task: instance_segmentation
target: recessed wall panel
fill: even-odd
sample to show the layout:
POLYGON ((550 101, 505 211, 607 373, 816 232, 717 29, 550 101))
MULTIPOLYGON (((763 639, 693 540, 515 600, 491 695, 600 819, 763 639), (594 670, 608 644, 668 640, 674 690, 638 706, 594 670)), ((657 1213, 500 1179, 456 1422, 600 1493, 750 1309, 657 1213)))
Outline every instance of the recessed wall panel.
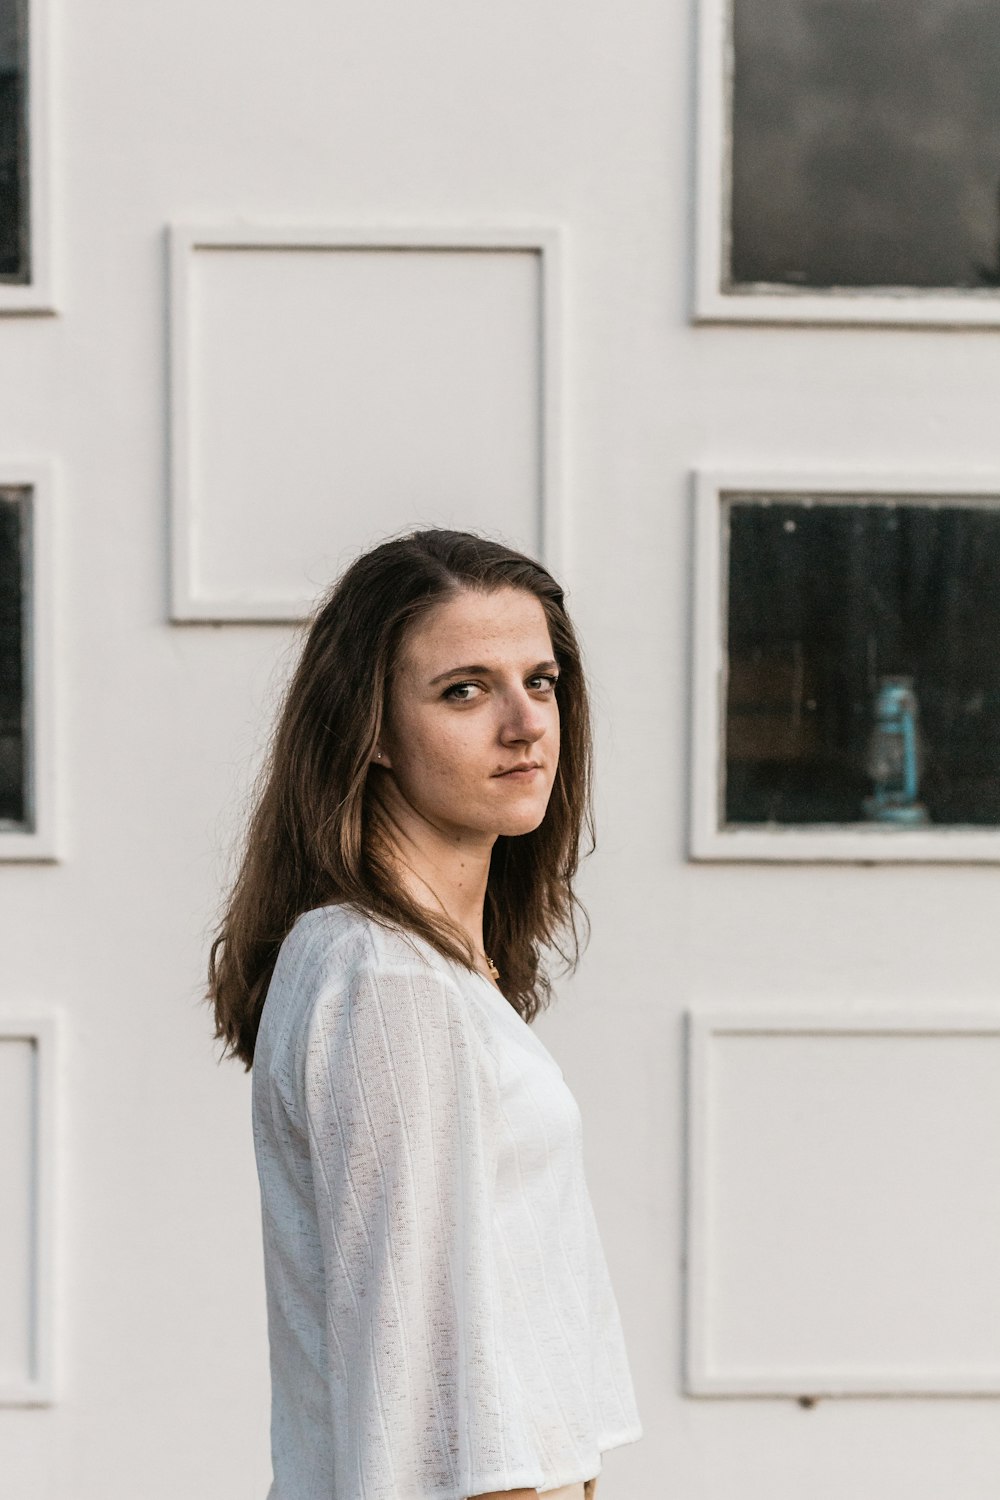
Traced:
POLYGON ((0 1037, 0 1390, 30 1382, 34 1367, 35 1237, 36 1229, 33 1203, 37 1165, 35 1125, 38 1087, 36 1043, 28 1037, 0 1037))
POLYGON ((771 1020, 758 1015, 741 1020, 694 1019, 692 1055, 691 1237, 689 1264, 689 1388, 705 1393, 1000 1392, 1000 1021, 977 1024, 844 1017, 771 1020))
POLYGON ((305 243, 176 243, 175 290, 184 282, 175 302, 173 493, 175 618, 280 618, 300 616, 355 553, 400 529, 432 524, 484 531, 539 555, 546 546, 547 444, 544 266, 540 246, 305 243))
POLYGON ((54 1018, 43 1016, 19 1017, 0 1015, 0 1406, 38 1406, 53 1401, 53 1291, 52 1252, 54 1179, 54 1018))

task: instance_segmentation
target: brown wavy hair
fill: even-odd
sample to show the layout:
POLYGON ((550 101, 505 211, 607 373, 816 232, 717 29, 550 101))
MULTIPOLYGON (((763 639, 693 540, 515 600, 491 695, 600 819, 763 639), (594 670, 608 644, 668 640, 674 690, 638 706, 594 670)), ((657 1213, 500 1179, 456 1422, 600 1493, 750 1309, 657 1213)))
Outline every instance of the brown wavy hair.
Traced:
POLYGON ((484 908, 484 947, 500 968, 503 994, 529 1024, 551 999, 551 983, 541 964, 541 948, 555 949, 571 973, 581 952, 577 915, 590 935, 586 912, 573 890, 583 831, 595 848, 592 800, 592 738, 588 697, 578 641, 566 611, 563 591, 548 571, 526 555, 472 533, 432 528, 389 540, 357 558, 339 578, 313 617, 276 724, 247 827, 241 862, 210 951, 208 998, 225 1051, 251 1068, 263 1004, 281 943, 299 915, 313 907, 348 902, 380 924, 418 933, 444 956, 475 968, 474 950, 459 926, 413 902, 400 883, 386 854, 370 760, 381 731, 386 703, 406 632, 418 618, 464 589, 488 593, 510 586, 533 594, 543 606, 560 675, 555 689, 560 715, 560 757, 546 813, 537 829, 516 837, 498 836, 492 851, 484 908))

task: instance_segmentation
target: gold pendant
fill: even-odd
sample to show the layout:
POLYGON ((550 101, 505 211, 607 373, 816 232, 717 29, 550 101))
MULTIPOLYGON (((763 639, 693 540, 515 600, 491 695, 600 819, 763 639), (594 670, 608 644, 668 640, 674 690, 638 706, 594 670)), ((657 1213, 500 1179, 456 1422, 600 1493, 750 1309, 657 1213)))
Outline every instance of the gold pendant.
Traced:
POLYGON ((500 978, 499 972, 495 965, 488 955, 483 954, 491 974, 495 981, 499 982, 500 978))

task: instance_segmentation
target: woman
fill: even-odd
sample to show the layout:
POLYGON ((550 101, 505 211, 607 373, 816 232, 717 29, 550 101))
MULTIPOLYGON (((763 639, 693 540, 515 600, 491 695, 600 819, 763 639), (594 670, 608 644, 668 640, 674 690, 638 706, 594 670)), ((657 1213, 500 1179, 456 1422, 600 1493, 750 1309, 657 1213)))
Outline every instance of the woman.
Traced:
POLYGON ((271 1367, 273 1483, 268 1500, 522 1500, 541 1491, 551 1500, 591 1500, 603 1451, 642 1436, 615 1302, 583 1174, 580 1113, 557 1065, 529 1025, 551 997, 539 950, 551 946, 573 965, 578 956, 572 887, 583 826, 591 833, 589 710, 578 645, 556 581, 532 559, 468 533, 432 529, 387 542, 353 562, 314 619, 280 717, 237 879, 211 953, 210 987, 219 1035, 253 1073, 252 1116, 262 1206, 271 1367))

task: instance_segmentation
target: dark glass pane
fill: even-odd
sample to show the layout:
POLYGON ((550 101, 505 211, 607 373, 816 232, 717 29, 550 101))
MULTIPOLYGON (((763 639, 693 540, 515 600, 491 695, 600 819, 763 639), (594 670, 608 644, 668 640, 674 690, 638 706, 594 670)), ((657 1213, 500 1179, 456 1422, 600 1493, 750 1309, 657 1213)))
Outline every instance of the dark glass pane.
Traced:
POLYGON ((26 826, 28 814, 26 732, 26 690, 24 620, 27 491, 20 489, 0 489, 0 825, 26 826))
POLYGON ((816 496, 811 504, 733 496, 727 506, 729 539, 725 818, 729 824, 877 823, 892 828, 925 824, 1000 825, 1000 503, 842 502, 816 496))
POLYGON ((730 284, 769 283, 817 288, 844 287, 983 288, 1000 286, 1000 5, 971 0, 733 0, 734 55, 730 284))
POLYGON ((0 0, 0 281, 26 283, 29 278, 27 96, 27 45, 26 0, 0 0))

